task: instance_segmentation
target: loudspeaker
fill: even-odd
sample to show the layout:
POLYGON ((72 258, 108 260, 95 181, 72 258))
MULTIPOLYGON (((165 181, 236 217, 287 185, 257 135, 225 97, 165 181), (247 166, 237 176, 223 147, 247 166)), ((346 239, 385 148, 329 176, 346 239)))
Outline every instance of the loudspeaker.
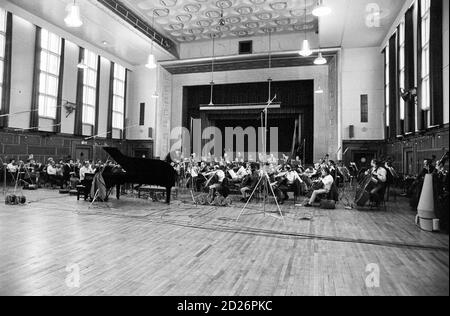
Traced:
POLYGON ((148 132, 148 136, 149 138, 153 138, 153 128, 149 128, 148 132))
POLYGON ((349 138, 354 138, 354 125, 350 125, 349 128, 349 138))

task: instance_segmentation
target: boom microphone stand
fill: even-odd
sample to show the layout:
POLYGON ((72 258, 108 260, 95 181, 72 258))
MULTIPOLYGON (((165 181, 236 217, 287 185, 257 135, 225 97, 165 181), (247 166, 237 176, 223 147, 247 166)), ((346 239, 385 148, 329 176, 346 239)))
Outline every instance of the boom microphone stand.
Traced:
POLYGON ((261 130, 264 131, 262 138, 263 142, 264 151, 264 157, 262 160, 259 180, 248 200, 243 208, 240 213, 236 221, 239 221, 240 218, 244 213, 253 197, 262 183, 263 186, 263 203, 264 217, 266 214, 266 208, 267 198, 270 192, 274 198, 276 203, 279 214, 285 224, 285 220, 281 209, 274 191, 272 187, 270 182, 270 178, 268 174, 266 166, 267 158, 267 137, 268 115, 268 109, 269 107, 277 97, 276 96, 271 100, 269 100, 265 109, 260 113, 264 114, 264 123, 262 122, 261 130))

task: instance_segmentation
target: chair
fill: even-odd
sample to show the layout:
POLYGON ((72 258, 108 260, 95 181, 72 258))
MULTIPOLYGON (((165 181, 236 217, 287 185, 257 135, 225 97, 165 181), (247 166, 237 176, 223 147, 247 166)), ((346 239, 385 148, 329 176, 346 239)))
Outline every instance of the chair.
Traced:
POLYGON ((389 195, 389 187, 387 187, 380 192, 381 199, 379 202, 378 206, 376 206, 376 202, 375 202, 371 200, 369 206, 370 204, 370 209, 372 210, 377 208, 378 209, 381 207, 383 207, 385 212, 387 211, 387 206, 386 202, 388 201, 389 195))

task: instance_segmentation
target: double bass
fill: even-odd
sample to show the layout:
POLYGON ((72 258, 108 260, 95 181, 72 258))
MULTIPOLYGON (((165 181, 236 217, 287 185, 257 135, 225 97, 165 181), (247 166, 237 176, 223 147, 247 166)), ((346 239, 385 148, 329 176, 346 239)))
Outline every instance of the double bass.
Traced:
POLYGON ((374 188, 375 183, 373 180, 373 173, 371 170, 371 172, 367 174, 362 178, 358 184, 356 192, 355 203, 356 205, 360 207, 364 207, 370 199, 370 194, 371 190, 374 188))

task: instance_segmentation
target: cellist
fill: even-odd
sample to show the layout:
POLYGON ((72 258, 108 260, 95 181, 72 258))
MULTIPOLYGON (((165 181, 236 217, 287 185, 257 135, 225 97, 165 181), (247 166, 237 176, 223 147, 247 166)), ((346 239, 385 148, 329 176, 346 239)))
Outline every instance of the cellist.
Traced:
POLYGON ((381 162, 375 159, 371 160, 371 166, 372 168, 367 171, 365 175, 371 175, 372 187, 370 191, 370 195, 371 201, 375 202, 377 207, 382 200, 385 192, 387 179, 387 170, 383 166, 381 162))

